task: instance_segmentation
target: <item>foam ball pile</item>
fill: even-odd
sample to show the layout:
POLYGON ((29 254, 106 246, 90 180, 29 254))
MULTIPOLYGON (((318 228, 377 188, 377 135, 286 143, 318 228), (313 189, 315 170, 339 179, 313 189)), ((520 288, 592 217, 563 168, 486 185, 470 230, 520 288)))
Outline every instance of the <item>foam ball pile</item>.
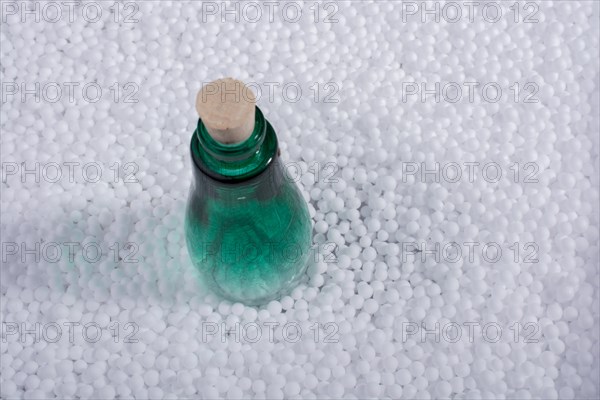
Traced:
POLYGON ((0 396, 6 399, 127 398, 150 399, 203 398, 419 398, 533 398, 550 399, 599 398, 599 336, 599 6, 591 1, 487 2, 473 8, 460 2, 353 2, 247 3, 146 1, 142 2, 84 2, 71 8, 58 2, 3 2, 0 34, 2 197, 0 396), (257 95, 257 103, 277 131, 283 157, 309 205, 314 225, 314 253, 302 283, 286 296, 257 308, 223 301, 206 291, 189 261, 183 231, 184 213, 191 177, 189 141, 197 121, 193 100, 203 83, 229 76, 245 81, 257 95))

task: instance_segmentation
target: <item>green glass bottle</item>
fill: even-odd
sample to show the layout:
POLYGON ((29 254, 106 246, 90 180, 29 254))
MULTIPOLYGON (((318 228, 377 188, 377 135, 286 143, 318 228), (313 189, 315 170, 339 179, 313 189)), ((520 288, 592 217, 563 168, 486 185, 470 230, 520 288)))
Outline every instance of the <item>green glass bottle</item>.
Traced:
POLYGON ((221 297, 249 305, 259 305, 283 295, 298 283, 306 268, 311 245, 311 223, 306 203, 295 183, 287 178, 279 155, 278 142, 274 129, 260 111, 256 106, 254 128, 250 136, 242 142, 233 144, 224 144, 212 138, 200 118, 191 141, 191 152, 194 178, 191 187, 187 206, 185 231, 188 250, 194 265, 199 271, 206 284, 221 297))

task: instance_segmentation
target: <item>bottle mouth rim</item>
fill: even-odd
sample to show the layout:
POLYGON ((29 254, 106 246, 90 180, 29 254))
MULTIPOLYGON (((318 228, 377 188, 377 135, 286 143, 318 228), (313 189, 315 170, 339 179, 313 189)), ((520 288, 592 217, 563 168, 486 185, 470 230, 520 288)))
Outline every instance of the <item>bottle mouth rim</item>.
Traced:
POLYGON ((256 106, 254 129, 250 137, 240 143, 225 144, 217 141, 209 134, 201 119, 198 120, 197 127, 192 136, 190 147, 193 163, 201 172, 216 180, 226 182, 237 182, 252 178, 262 172, 272 161, 277 156, 278 142, 274 129, 266 119, 260 109, 256 106))
POLYGON ((195 133, 206 151, 210 153, 214 158, 224 161, 236 161, 247 157, 252 152, 256 151, 262 144, 265 138, 266 125, 264 116, 259 108, 255 105, 255 121, 253 131, 249 137, 243 141, 238 143, 222 143, 213 138, 209 133, 201 119, 198 119, 197 128, 195 133))

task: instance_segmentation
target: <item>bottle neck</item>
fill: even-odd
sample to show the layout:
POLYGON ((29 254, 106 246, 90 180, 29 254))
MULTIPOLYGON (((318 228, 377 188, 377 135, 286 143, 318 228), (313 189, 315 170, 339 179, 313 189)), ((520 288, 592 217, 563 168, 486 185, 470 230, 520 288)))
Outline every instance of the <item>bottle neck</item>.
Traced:
POLYGON ((278 146, 277 138, 273 128, 263 115, 260 109, 256 106, 254 130, 249 138, 242 142, 233 144, 223 144, 211 137, 206 128, 199 118, 197 127, 192 138, 191 151, 193 162, 203 173, 217 180, 230 182, 248 179, 261 173, 272 161, 276 155, 278 146))

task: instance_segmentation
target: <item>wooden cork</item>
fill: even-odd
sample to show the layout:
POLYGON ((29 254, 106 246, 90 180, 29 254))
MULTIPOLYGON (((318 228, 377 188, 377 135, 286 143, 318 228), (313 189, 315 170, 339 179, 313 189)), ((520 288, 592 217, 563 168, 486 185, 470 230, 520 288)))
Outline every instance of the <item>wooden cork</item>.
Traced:
POLYGON ((252 134, 254 128, 256 99, 253 93, 243 82, 230 78, 224 78, 212 82, 204 86, 198 94, 196 104, 197 111, 209 134, 217 141, 226 144, 232 144, 244 141, 252 134))

